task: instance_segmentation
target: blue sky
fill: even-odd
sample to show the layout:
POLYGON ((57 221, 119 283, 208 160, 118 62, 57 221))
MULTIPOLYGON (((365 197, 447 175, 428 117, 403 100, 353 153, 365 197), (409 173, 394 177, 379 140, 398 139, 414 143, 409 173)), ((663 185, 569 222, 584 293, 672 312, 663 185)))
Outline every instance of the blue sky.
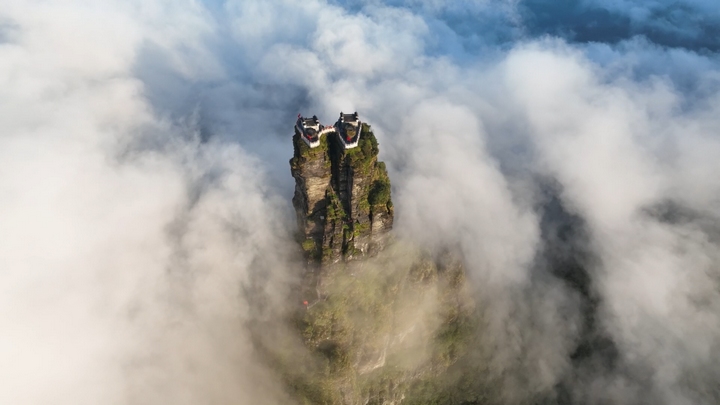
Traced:
POLYGON ((469 47, 478 42, 487 43, 493 41, 499 44, 549 35, 561 37, 571 42, 582 43, 594 42, 615 43, 637 36, 644 36, 650 41, 659 45, 700 50, 716 51, 718 46, 717 26, 720 15, 717 5, 710 1, 646 1, 521 0, 517 1, 461 1, 457 2, 421 1, 336 1, 332 2, 352 11, 358 11, 369 6, 383 4, 388 6, 411 9, 421 15, 429 22, 436 22, 445 26, 467 41, 469 47))

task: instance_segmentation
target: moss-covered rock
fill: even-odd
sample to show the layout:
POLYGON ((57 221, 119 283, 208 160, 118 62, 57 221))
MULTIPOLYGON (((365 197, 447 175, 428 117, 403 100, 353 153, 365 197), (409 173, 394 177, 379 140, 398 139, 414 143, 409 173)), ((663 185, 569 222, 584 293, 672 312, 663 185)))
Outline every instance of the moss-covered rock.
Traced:
POLYGON ((315 242, 314 249, 310 249, 310 242, 304 242, 303 250, 309 260, 327 264, 361 257, 378 252, 385 246, 388 232, 392 229, 391 185, 384 163, 377 161, 379 147, 376 137, 368 124, 362 124, 360 137, 357 148, 345 149, 335 132, 322 135, 319 147, 311 148, 296 134, 294 138, 294 156, 290 161, 291 171, 296 180, 296 191, 293 201, 297 215, 302 241, 311 240, 315 242))

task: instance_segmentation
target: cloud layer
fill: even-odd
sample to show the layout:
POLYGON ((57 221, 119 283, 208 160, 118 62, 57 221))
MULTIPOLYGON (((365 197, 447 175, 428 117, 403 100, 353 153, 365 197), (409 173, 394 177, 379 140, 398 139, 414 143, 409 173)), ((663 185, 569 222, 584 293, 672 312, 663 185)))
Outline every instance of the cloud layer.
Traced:
POLYGON ((709 2, 575 2, 566 11, 542 1, 474 1, 451 6, 435 1, 360 2, 291 1, 163 2, 10 1, 0 6, 0 254, 0 362, 9 366, 0 371, 0 402, 18 404, 288 403, 287 395, 254 350, 244 322, 275 313, 259 311, 258 296, 280 311, 300 265, 293 254, 289 124, 299 111, 328 121, 340 111, 358 111, 374 128, 393 180, 398 236, 430 250, 457 246, 463 253, 478 302, 484 304, 486 342, 497 349, 487 359, 510 404, 547 391, 585 403, 716 403, 720 338, 719 239, 720 73, 714 30, 719 16, 709 2), (579 361, 573 352, 588 333, 609 339, 616 353, 579 361), (584 236, 571 241, 548 238, 549 224, 559 221, 548 201, 553 200, 584 236), (590 281, 581 289, 561 276, 557 258, 564 246, 590 281), (586 309, 597 319, 591 327, 582 321, 586 309), (590 296, 593 308, 581 309, 590 296))

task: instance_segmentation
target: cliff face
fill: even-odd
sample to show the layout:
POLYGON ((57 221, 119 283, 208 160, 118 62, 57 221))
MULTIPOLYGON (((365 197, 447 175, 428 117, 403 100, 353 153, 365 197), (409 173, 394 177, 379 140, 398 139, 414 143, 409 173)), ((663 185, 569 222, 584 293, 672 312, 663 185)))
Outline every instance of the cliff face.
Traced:
POLYGON ((290 162, 291 172, 296 181, 293 203, 296 213, 301 244, 309 260, 325 264, 371 255, 383 248, 393 221, 393 209, 390 193, 390 183, 384 163, 377 160, 378 143, 370 127, 362 123, 360 137, 357 147, 345 149, 337 134, 332 132, 320 137, 320 145, 311 149, 303 140, 297 129, 293 138, 294 155, 290 162))
POLYGON ((378 143, 370 127, 365 124, 358 125, 357 114, 342 114, 334 128, 323 128, 316 117, 298 119, 293 139, 294 154, 290 162, 291 172, 296 182, 293 204, 297 215, 299 241, 310 265, 294 291, 298 305, 289 318, 290 329, 297 332, 304 347, 296 347, 291 333, 276 334, 283 343, 264 337, 257 339, 298 403, 336 405, 382 404, 386 405, 444 403, 456 386, 467 383, 446 372, 468 352, 466 348, 474 330, 473 303, 464 285, 464 270, 460 259, 447 252, 435 257, 398 242, 371 259, 351 261, 378 253, 386 247, 393 223, 393 208, 390 183, 385 164, 378 161, 378 143))

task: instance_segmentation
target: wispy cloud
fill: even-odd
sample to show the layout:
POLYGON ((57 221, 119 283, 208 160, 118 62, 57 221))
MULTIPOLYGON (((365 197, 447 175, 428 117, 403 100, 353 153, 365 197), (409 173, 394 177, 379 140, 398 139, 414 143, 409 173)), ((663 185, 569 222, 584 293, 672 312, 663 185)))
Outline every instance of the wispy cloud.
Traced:
POLYGON ((592 403, 714 403, 720 337, 718 236, 720 79, 713 3, 574 2, 566 9, 541 1, 419 2, 232 1, 224 2, 32 2, 11 0, 0 6, 0 257, 0 361, 8 366, 1 373, 0 402, 17 404, 176 403, 284 403, 288 400, 274 374, 258 359, 243 323, 260 315, 240 291, 251 286, 282 309, 285 285, 299 269, 293 256, 289 124, 299 111, 329 120, 341 110, 356 110, 373 125, 393 179, 397 236, 430 250, 457 246, 465 257, 476 299, 484 304, 486 341, 496 349, 487 357, 510 402, 563 388, 573 400, 592 403), (583 311, 593 312, 595 333, 606 337, 617 350, 610 367, 571 358, 583 336, 583 311), (580 240, 549 239, 549 222, 555 221, 547 193, 585 232, 580 240), (562 278, 552 258, 563 246, 580 259, 588 292, 562 278), (594 303, 579 311, 585 293, 594 303))

